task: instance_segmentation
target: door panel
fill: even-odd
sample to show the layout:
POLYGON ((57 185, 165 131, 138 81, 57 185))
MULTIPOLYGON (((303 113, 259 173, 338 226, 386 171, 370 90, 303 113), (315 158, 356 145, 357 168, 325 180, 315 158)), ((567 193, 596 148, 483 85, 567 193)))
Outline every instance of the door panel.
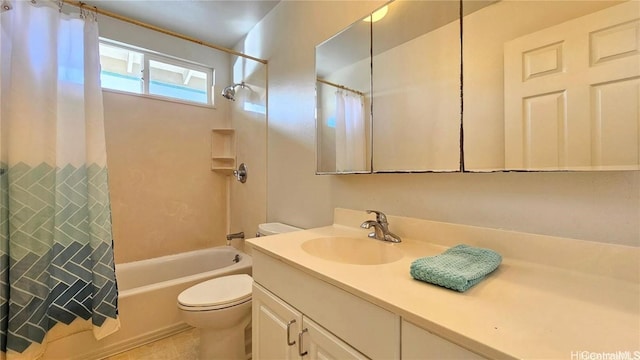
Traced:
POLYGON ((303 341, 308 341, 308 353, 309 359, 314 360, 364 359, 369 359, 353 348, 324 329, 309 319, 305 318, 304 321, 304 327, 308 330, 308 335, 303 341))
POLYGON ((252 327, 252 342, 253 346, 252 353, 252 357, 257 360, 270 359, 277 360, 298 359, 297 344, 288 345, 287 338, 287 331, 289 331, 290 341, 297 341, 297 335, 300 331, 302 322, 302 315, 283 301, 266 292, 263 288, 258 285, 254 284, 253 288, 252 327), (287 325, 292 320, 296 321, 290 325, 288 330, 287 325))
POLYGON ((640 167, 640 92, 639 88, 640 68, 640 2, 630 1, 507 42, 504 47, 505 85, 505 165, 507 169, 544 170, 636 169, 640 167))

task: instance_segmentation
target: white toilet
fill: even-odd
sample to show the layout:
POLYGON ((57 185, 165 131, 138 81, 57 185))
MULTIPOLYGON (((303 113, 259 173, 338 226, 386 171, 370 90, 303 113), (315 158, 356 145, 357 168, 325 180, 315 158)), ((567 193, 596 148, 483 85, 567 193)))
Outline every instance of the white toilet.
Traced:
MULTIPOLYGON (((182 319, 188 324, 200 329, 199 359, 204 360, 222 359, 229 360, 243 360, 247 358, 245 350, 245 330, 251 319, 251 306, 252 278, 246 274, 236 274, 212 279, 193 286, 180 293, 177 300, 182 319)), ((302 229, 279 223, 259 224, 259 231, 257 235, 264 236, 300 230, 302 229)))

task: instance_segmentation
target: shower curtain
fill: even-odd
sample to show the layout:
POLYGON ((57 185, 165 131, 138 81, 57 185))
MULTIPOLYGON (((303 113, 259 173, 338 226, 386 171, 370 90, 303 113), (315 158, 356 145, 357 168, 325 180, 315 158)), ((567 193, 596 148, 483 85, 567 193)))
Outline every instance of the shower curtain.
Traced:
POLYGON ((84 12, 78 16, 66 15, 59 10, 58 3, 45 0, 4 1, 0 9, 1 38, 0 45, 0 323, 1 358, 34 359, 43 354, 47 331, 60 323, 91 328, 98 339, 119 329, 117 314, 117 290, 114 268, 109 195, 108 190, 98 43, 98 29, 94 13, 84 12))
POLYGON ((341 90, 336 91, 336 126, 335 130, 336 154, 336 171, 351 171, 366 170, 366 139, 364 109, 364 100, 362 96, 341 90))

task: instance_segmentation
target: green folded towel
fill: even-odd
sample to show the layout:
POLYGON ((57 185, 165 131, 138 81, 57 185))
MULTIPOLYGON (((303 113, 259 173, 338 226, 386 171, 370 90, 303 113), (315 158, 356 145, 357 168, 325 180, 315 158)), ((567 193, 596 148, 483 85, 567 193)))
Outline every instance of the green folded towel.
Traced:
POLYGON ((451 248, 439 255, 421 258, 412 262, 410 270, 411 276, 415 279, 431 283, 462 292, 467 290, 481 281, 488 274, 495 270, 500 264, 502 259, 501 255, 490 249, 478 248, 462 244, 451 248))

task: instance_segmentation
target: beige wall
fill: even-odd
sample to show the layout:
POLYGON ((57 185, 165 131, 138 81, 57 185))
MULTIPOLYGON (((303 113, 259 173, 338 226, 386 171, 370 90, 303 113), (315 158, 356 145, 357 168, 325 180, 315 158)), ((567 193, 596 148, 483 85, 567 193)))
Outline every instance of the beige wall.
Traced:
POLYGON ((150 258, 224 244, 226 225, 226 178, 210 171, 210 129, 220 122, 213 109, 170 102, 104 91, 105 125, 112 213, 115 258, 116 264, 150 258))
POLYGON ((249 54, 269 60, 269 124, 268 129, 267 220, 283 222, 307 228, 331 223, 333 207, 341 207, 357 209, 377 208, 390 214, 581 239, 640 246, 640 172, 562 173, 418 174, 353 175, 345 176, 315 176, 314 69, 314 46, 383 3, 379 1, 342 2, 320 1, 286 1, 280 3, 247 37, 244 47, 249 54))
POLYGON ((216 68, 216 108, 190 105, 112 92, 104 91, 105 126, 111 200, 115 257, 116 264, 178 253, 207 247, 224 245, 227 226, 227 177, 211 171, 211 128, 230 126, 229 103, 219 95, 220 87, 230 82, 230 59, 227 54, 105 17, 100 22, 100 36, 186 59, 216 68))
MULTIPOLYGON (((239 183, 234 177, 230 177, 230 202, 229 206, 230 216, 229 233, 243 231, 247 239, 255 236, 259 224, 266 222, 266 176, 267 172, 266 137, 267 125, 266 114, 256 111, 246 110, 248 106, 263 106, 266 111, 267 96, 266 81, 267 67, 252 60, 239 60, 235 63, 243 65, 234 67, 244 69, 240 71, 234 71, 235 83, 244 81, 249 88, 236 90, 236 101, 231 103, 234 109, 231 113, 231 124, 236 133, 236 164, 245 163, 249 172, 246 183, 239 183)), ((234 241, 232 245, 242 249, 245 245, 239 241, 234 241)))
MULTIPOLYGON (((246 103, 266 107, 266 66, 251 60, 244 60, 228 54, 105 17, 101 22, 101 36, 172 56, 186 59, 215 68, 215 109, 104 91, 107 150, 111 193, 116 264, 226 244, 225 234, 244 230, 247 237, 254 237, 259 223, 266 221, 266 114, 244 109, 246 103), (245 162, 250 170, 246 184, 238 183, 235 178, 211 171, 211 128, 232 127, 236 129, 236 165, 245 162), (228 85, 245 81, 250 89, 236 89, 236 101, 232 102, 222 98, 219 91, 228 85)), ((236 241, 233 245, 242 248, 244 243, 236 241)))

